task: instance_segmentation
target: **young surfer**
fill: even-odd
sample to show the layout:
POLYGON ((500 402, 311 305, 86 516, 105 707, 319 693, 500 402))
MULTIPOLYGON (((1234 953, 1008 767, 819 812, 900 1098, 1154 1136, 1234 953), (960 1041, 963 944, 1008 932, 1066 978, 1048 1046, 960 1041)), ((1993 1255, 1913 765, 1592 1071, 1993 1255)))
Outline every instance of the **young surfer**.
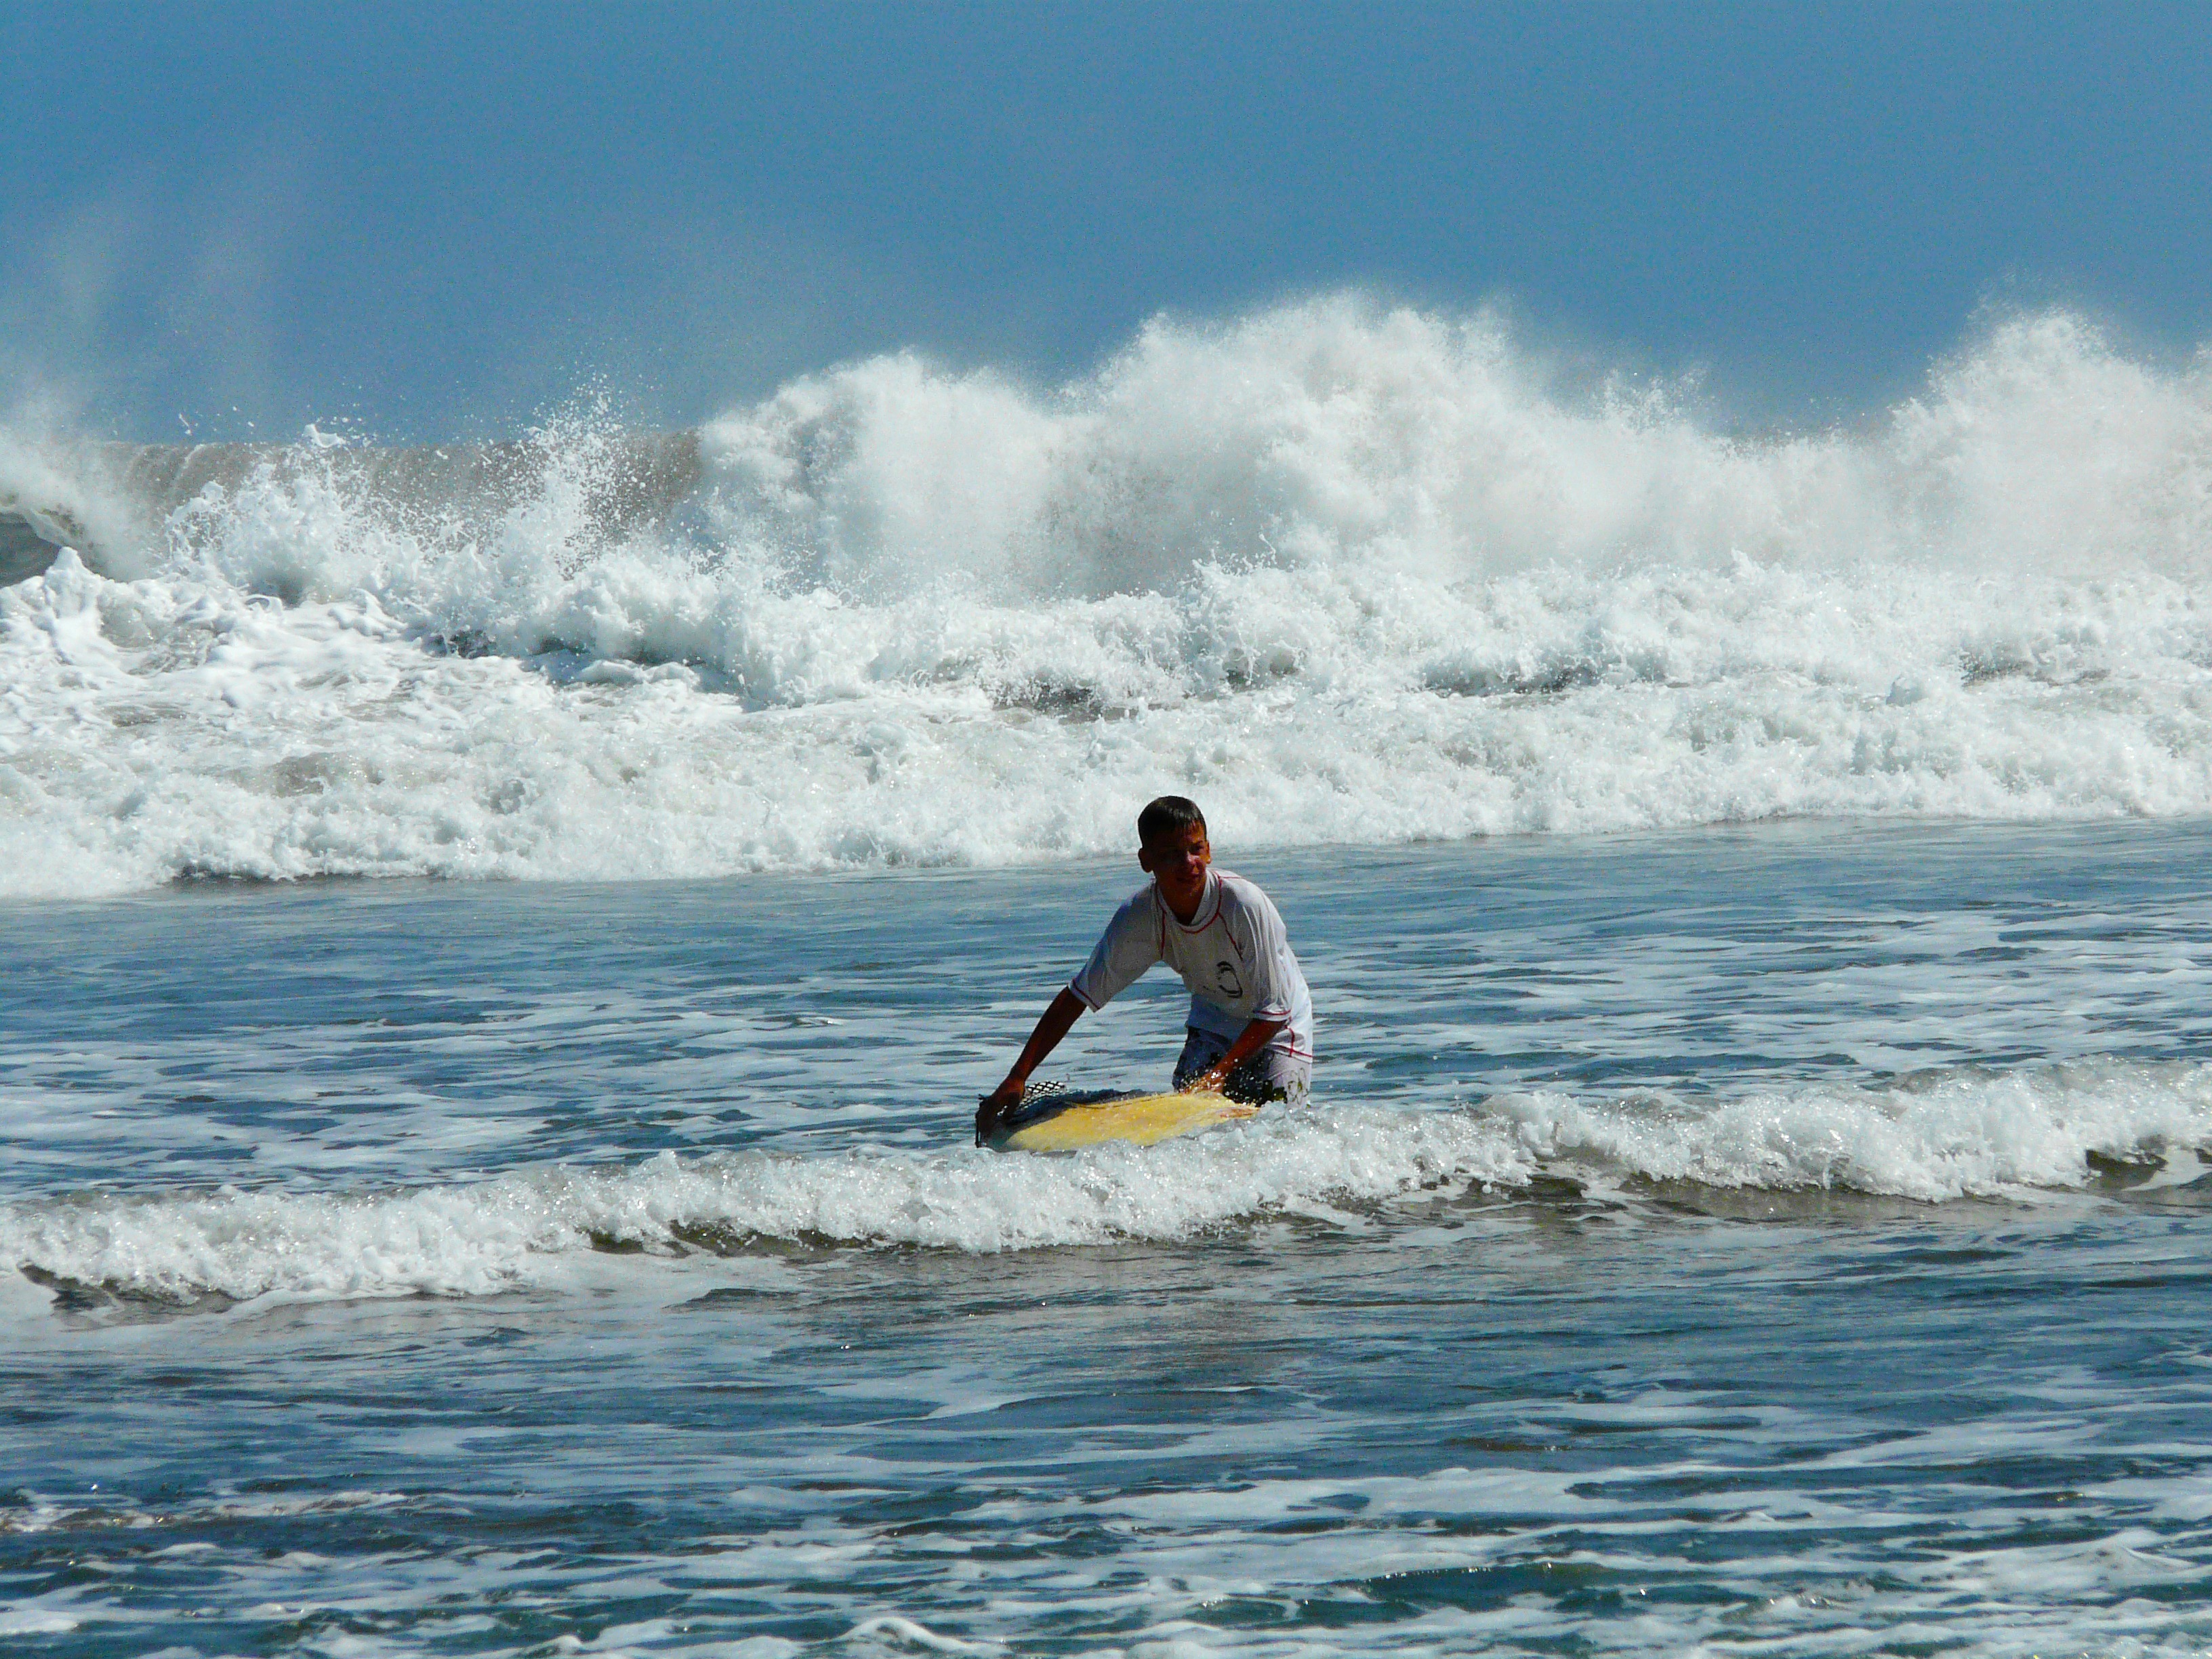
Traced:
POLYGON ((1218 1091, 1242 1101, 1304 1100, 1309 1090, 1312 1051, 1312 1015, 1309 992, 1276 907, 1255 884, 1230 872, 1212 870, 1206 823, 1194 802, 1166 795, 1147 804, 1138 818, 1140 866, 1153 878, 1116 911, 1086 964, 1048 1006, 1004 1081, 978 1108, 978 1139, 989 1138, 1006 1113, 1021 1103, 1028 1079, 1086 1010, 1100 1009, 1158 962, 1175 968, 1191 993, 1186 1043, 1173 1075, 1178 1091, 1218 1091))

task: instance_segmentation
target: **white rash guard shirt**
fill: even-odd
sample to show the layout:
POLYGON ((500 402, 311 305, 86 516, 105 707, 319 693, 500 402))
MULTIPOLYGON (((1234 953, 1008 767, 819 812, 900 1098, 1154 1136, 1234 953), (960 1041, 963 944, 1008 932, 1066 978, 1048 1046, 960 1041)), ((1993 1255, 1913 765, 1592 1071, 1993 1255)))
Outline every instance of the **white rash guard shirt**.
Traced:
POLYGON ((1071 981, 1069 989, 1093 1012, 1102 1008, 1157 963, 1164 962, 1176 971, 1192 994, 1188 1025, 1234 1041, 1255 1018, 1286 1022, 1267 1046, 1310 1060, 1313 1052, 1313 1017, 1309 990, 1275 906, 1257 885, 1230 872, 1212 868, 1193 921, 1181 922, 1150 882, 1117 910, 1085 967, 1071 981))

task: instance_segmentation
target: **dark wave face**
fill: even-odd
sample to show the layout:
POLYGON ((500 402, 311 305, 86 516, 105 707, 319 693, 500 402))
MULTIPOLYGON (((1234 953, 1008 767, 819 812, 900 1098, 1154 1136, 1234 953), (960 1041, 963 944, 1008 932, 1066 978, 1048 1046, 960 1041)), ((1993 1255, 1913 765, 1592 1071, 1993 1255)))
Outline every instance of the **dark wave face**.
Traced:
MULTIPOLYGON (((192 505, 313 483, 374 511, 434 519, 455 517, 481 524, 540 500, 576 447, 550 436, 539 441, 383 448, 341 443, 61 446, 49 457, 49 477, 0 485, 0 586, 43 572, 65 546, 100 564, 127 568, 147 558, 149 541, 192 505)), ((584 514, 601 538, 617 538, 670 513, 700 483, 699 444, 695 432, 592 436, 581 479, 584 514)))

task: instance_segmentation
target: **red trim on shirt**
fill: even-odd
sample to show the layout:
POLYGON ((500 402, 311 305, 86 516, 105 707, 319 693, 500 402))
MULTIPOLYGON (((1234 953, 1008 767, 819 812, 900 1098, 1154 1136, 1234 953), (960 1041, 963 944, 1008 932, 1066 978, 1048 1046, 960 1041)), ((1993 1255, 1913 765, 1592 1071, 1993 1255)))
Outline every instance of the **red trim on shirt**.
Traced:
POLYGON ((1203 931, 1220 917, 1221 875, 1209 869, 1206 887, 1202 894, 1200 904, 1195 915, 1198 919, 1187 925, 1176 915, 1155 883, 1156 908, 1183 933, 1193 933, 1203 931), (1206 914, 1206 901, 1209 896, 1214 901, 1212 915, 1206 914))

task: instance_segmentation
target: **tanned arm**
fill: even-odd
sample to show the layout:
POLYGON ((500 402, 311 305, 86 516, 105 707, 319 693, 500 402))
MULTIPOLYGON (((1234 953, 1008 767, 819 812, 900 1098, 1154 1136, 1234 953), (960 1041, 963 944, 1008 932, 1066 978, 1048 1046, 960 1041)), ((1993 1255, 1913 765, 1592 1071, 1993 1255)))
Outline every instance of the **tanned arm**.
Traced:
POLYGON ((1238 1067, 1261 1051, 1287 1024, 1285 1020, 1252 1019, 1229 1049, 1212 1067, 1183 1085, 1183 1092, 1218 1092, 1238 1067))
POLYGON ((975 1122, 978 1145, 988 1138, 1007 1110, 1020 1103, 1028 1078, 1061 1041, 1086 1008, 1071 989, 1063 988, 1042 1014, 1021 1054, 999 1087, 979 1105, 975 1122))

